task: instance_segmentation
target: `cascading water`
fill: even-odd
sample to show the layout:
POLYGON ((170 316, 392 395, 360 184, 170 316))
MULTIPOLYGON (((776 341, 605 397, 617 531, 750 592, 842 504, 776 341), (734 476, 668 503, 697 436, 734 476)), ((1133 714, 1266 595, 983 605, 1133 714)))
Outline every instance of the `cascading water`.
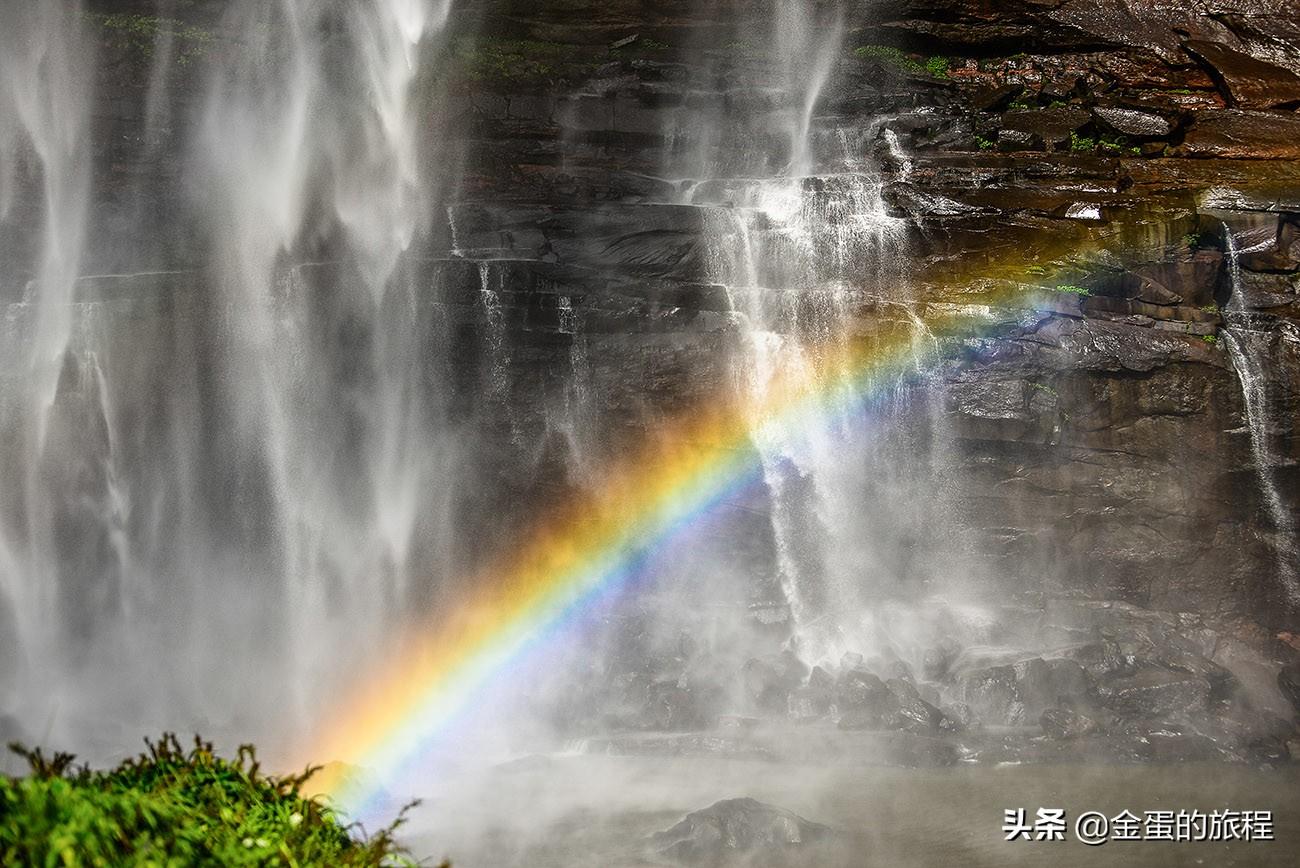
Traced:
MULTIPOLYGON (((76 2, 8 4, 0 12, 0 217, 7 232, 40 217, 40 254, 5 262, 5 282, 26 271, 33 276, 6 316, 4 384, 6 442, 0 464, 4 500, 0 534, 0 622, 23 625, 5 659, 21 661, 18 673, 1 670, 9 704, 67 744, 83 744, 87 731, 107 749, 131 745, 126 732, 163 724, 221 735, 244 729, 271 745, 329 698, 348 666, 375 650, 445 555, 453 446, 428 351, 444 327, 424 296, 429 274, 406 257, 437 209, 430 106, 417 100, 416 85, 450 12, 446 0, 300 1, 272 3, 231 3, 206 39, 221 45, 207 61, 185 128, 187 189, 171 191, 167 207, 188 212, 202 269, 79 278, 89 183, 89 17, 76 2)), ((150 79, 142 159, 150 159, 170 108, 166 83, 178 67, 163 26, 150 79)), ((107 261, 149 267, 156 252, 143 240, 135 250, 112 250, 107 261)), ((149 217, 136 203, 132 220, 149 217)))
POLYGON ((80 3, 6 4, 0 11, 0 255, 5 263, 0 285, 6 305, 0 354, 0 508, 0 634, 0 696, 21 695, 37 662, 74 660, 84 649, 73 647, 90 625, 79 595, 92 594, 90 604, 114 611, 120 606, 120 492, 115 485, 109 413, 94 338, 98 323, 95 311, 77 300, 76 285, 84 242, 89 189, 90 58, 94 54, 84 29, 80 3), (35 241, 24 245, 22 227, 40 226, 35 241))
MULTIPOLYGON (((737 358, 737 383, 759 408, 775 377, 801 377, 809 383, 838 375, 824 369, 853 333, 864 305, 877 304, 898 327, 914 333, 918 367, 932 354, 933 340, 912 308, 901 265, 906 223, 890 214, 882 194, 884 184, 871 149, 883 134, 879 123, 856 129, 843 125, 825 108, 826 88, 839 61, 843 31, 838 11, 824 13, 815 4, 788 0, 775 9, 772 31, 741 32, 738 42, 771 62, 746 70, 764 96, 735 100, 742 105, 768 105, 769 110, 706 118, 690 115, 679 124, 673 145, 678 160, 665 171, 671 176, 689 175, 680 201, 703 208, 707 279, 725 287, 742 334, 743 347, 737 358)), ((871 645, 870 629, 844 625, 869 614, 869 603, 880 602, 891 571, 879 558, 899 544, 894 520, 900 505, 863 515, 863 494, 892 475, 890 451, 865 434, 831 420, 794 432, 754 418, 752 438, 761 458, 776 551, 776 572, 791 615, 795 644, 805 658, 838 660, 841 653, 871 645), (872 574, 881 586, 866 592, 864 576, 872 574)), ((886 130, 883 137, 905 172, 909 168, 896 137, 886 130)), ((921 474, 911 473, 900 487, 926 488, 921 474)))
POLYGON ((1268 346, 1273 336, 1255 324, 1249 311, 1246 283, 1243 279, 1238 243, 1232 229, 1225 224, 1224 237, 1232 294, 1224 314, 1223 341, 1230 355, 1241 386, 1255 472, 1269 518, 1273 525, 1278 578, 1291 603, 1300 602, 1300 551, 1296 548, 1297 530, 1294 519, 1279 490, 1275 469, 1280 462, 1271 445, 1270 420, 1273 411, 1268 382, 1263 362, 1268 356, 1268 346))

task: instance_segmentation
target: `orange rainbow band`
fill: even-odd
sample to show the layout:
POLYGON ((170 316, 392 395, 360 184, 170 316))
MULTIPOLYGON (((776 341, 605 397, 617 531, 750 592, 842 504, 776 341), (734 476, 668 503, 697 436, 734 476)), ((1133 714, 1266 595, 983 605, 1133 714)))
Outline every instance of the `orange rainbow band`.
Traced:
MULTIPOLYGON (((633 456, 610 467, 588 494, 552 512, 509 559, 480 574, 466 586, 475 589, 456 609, 407 634, 394 650, 386 666, 364 684, 349 704, 351 711, 329 722, 311 756, 361 765, 374 776, 337 775, 318 784, 340 807, 356 813, 434 744, 439 735, 495 677, 520 661, 528 648, 581 615, 593 601, 617 589, 635 573, 640 556, 686 526, 759 473, 752 437, 763 425, 796 431, 832 416, 858 413, 890 386, 917 369, 921 356, 913 329, 906 334, 876 335, 821 350, 808 372, 779 374, 759 399, 728 399, 698 408, 662 426, 633 456)), ((936 338, 972 337, 988 330, 991 316, 942 310, 923 323, 936 338)))

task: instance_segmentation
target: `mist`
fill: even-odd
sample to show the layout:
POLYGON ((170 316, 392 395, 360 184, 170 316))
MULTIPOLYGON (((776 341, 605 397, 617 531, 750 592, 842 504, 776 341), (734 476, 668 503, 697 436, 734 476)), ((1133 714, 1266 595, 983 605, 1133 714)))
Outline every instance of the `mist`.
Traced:
MULTIPOLYGON (((1297 154, 1241 155, 1208 133, 1225 103, 1268 119, 1290 110, 1196 66, 1217 61, 1165 21, 1156 49, 1034 18, 1024 33, 829 0, 674 3, 666 10, 441 0, 56 0, 0 7, 0 736, 112 763, 162 730, 260 746, 270 766, 329 763, 368 795, 341 808, 376 826, 419 798, 402 833, 418 857, 465 865, 1035 864, 1044 848, 1005 841, 1004 808, 1271 810, 1277 842, 1134 845, 1122 858, 1158 865, 1225 851, 1231 864, 1285 864, 1296 820, 1298 559, 1297 154), (513 577, 538 575, 537 551, 554 549, 583 568, 529 581, 572 602, 512 609, 513 577), (708 496, 637 494, 692 460, 708 496), (1164 70, 1132 83, 1112 60, 1128 50, 1164 70), (387 709, 365 741, 337 736, 375 709, 387 709), (694 421, 727 418, 715 445, 694 421)), ((1296 54, 1195 14, 1195 34, 1268 65, 1296 54)), ((1071 866, 1120 857, 1073 841, 1057 856, 1071 866)))

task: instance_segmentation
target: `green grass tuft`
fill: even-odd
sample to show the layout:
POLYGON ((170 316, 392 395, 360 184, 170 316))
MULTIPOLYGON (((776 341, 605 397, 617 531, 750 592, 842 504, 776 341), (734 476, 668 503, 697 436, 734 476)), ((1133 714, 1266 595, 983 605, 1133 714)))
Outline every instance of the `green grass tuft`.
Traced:
POLYGON ((404 817, 364 838, 325 802, 302 795, 302 786, 316 769, 310 767, 303 774, 275 777, 262 774, 252 746, 242 746, 233 761, 216 756, 211 745, 196 737, 192 748, 185 751, 172 733, 155 742, 146 741, 149 750, 107 772, 72 767, 74 756, 58 753, 51 757, 14 743, 10 748, 27 759, 31 772, 23 778, 0 777, 0 865, 89 866, 370 866, 415 864, 393 838, 404 817))
POLYGON ((1064 284, 1052 288, 1054 292, 1074 294, 1081 296, 1087 296, 1091 295, 1090 290, 1080 286, 1068 284, 1064 284))
POLYGON ((936 78, 945 79, 949 78, 950 62, 949 58, 942 56, 931 56, 925 62, 924 67, 927 72, 936 78))
POLYGON ((857 47, 853 53, 860 58, 878 61, 908 73, 919 75, 929 75, 936 78, 945 79, 949 77, 951 62, 949 58, 942 56, 931 56, 922 61, 917 56, 908 54, 893 46, 870 44, 857 47))

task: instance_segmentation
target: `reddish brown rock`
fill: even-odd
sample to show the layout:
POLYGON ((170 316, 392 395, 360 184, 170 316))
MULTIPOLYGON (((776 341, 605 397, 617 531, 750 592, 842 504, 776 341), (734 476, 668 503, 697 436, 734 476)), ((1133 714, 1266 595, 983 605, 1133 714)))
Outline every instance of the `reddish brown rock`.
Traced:
POLYGON ((1265 109, 1294 106, 1300 103, 1300 76, 1291 70, 1255 58, 1220 43, 1193 40, 1186 43, 1185 48, 1191 55, 1207 66, 1218 83, 1227 91, 1233 106, 1246 108, 1265 109))
POLYGON ((1300 115, 1239 110, 1234 109, 1215 112, 1198 112, 1180 150, 1187 156, 1245 159, 1300 159, 1300 115))

